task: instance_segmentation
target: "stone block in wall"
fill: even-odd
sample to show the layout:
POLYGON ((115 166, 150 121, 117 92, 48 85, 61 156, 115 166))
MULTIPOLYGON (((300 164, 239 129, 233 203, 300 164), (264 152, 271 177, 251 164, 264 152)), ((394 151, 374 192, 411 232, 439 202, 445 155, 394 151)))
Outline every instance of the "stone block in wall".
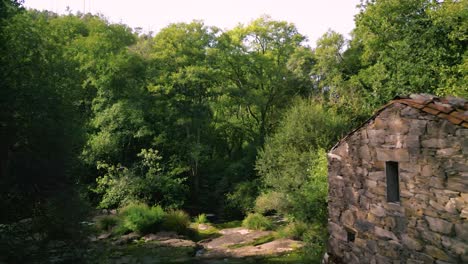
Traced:
POLYGON ((385 130, 376 130, 370 129, 366 131, 369 139, 369 145, 372 146, 378 146, 385 143, 385 137, 386 133, 385 130))
POLYGON ((410 124, 410 128, 408 134, 413 135, 421 135, 425 133, 427 124, 427 121, 425 120, 413 119, 415 120, 411 120, 410 124))
POLYGON ((385 180, 385 176, 384 171, 372 171, 368 173, 368 179, 370 180, 377 181, 381 181, 385 180))
POLYGON ((414 175, 414 173, 419 173, 421 169, 421 166, 418 164, 417 164, 410 162, 400 162, 399 164, 399 168, 402 173, 410 173, 408 174, 414 175))
POLYGON ((397 117, 394 117, 388 120, 388 128, 391 133, 395 133, 406 134, 409 132, 410 126, 410 122, 406 119, 401 118, 397 117))
POLYGON ((370 159, 371 161, 371 156, 369 148, 367 145, 364 145, 359 148, 359 154, 361 159, 369 161, 370 159))
POLYGON ((448 148, 438 149, 436 152, 437 156, 441 157, 445 157, 447 158, 452 156, 458 152, 459 150, 459 149, 451 147, 452 148, 448 148))
POLYGON ((373 188, 377 187, 377 181, 373 180, 366 180, 365 183, 365 187, 368 188, 373 188))
POLYGON ((445 148, 449 146, 448 142, 446 139, 434 137, 435 138, 426 139, 421 141, 421 145, 425 148, 445 148))
POLYGON ((379 217, 384 217, 386 215, 386 211, 383 206, 374 204, 371 204, 370 207, 370 212, 376 216, 379 217))
POLYGON ((460 217, 463 219, 468 219, 468 208, 464 208, 466 209, 462 209, 461 214, 460 212, 460 217))
POLYGON ((386 240, 398 240, 394 233, 392 233, 392 232, 376 226, 374 229, 374 231, 377 237, 386 240))
POLYGON ((449 250, 457 255, 461 255, 460 256, 468 254, 468 245, 463 242, 459 240, 453 239, 449 237, 443 236, 442 239, 442 244, 444 247, 449 249, 449 250))
POLYGON ((468 190, 468 179, 464 177, 458 177, 450 176, 452 177, 448 177, 446 185, 448 189, 455 191, 463 192, 467 190, 468 190))
POLYGON ((369 129, 370 128, 378 130, 384 130, 388 127, 388 123, 386 119, 380 118, 378 117, 373 120, 373 122, 369 125, 369 129))
POLYGON ((358 219, 357 219, 354 226, 357 230, 359 233, 363 233, 371 231, 374 229, 374 224, 366 220, 358 219))
POLYGON ((414 154, 419 153, 421 145, 420 142, 419 136, 417 135, 413 135, 409 134, 411 135, 406 136, 406 140, 404 142, 403 147, 405 147, 411 150, 416 150, 412 153, 414 154))
POLYGON ((390 259, 387 257, 380 255, 376 254, 378 255, 375 255, 376 263, 379 264, 386 264, 391 263, 391 259, 390 259))
POLYGON ((435 209, 433 210, 444 211, 445 211, 445 206, 433 200, 429 200, 429 205, 435 209))
POLYGON ((402 240, 401 240, 403 244, 404 245, 411 250, 419 251, 422 250, 423 247, 421 242, 418 240, 411 237, 406 234, 404 234, 400 237, 402 237, 402 240))
POLYGON ((343 241, 347 241, 347 234, 346 230, 339 225, 333 222, 329 222, 328 226, 329 228, 330 235, 334 237, 339 240, 343 241))
MULTIPOLYGON (((419 252, 412 252, 411 255, 411 259, 415 261, 420 261, 418 262, 414 262, 417 263, 422 263, 427 264, 432 263, 434 262, 434 258, 427 254, 419 252)), ((410 263, 409 261, 406 263, 410 263)))
POLYGON ((412 118, 410 119, 417 118, 420 114, 421 116, 421 111, 419 111, 419 110, 409 106, 407 106, 403 108, 400 113, 401 113, 401 116, 403 117, 412 118))
POLYGON ((422 166, 420 175, 423 177, 431 177, 433 174, 433 170, 432 165, 428 164, 423 166, 422 166))
POLYGON ((447 211, 449 213, 453 214, 457 214, 458 212, 456 207, 456 203, 454 198, 450 198, 450 199, 446 204, 444 207, 445 211, 447 211))
POLYGON ((344 191, 344 198, 345 198, 347 203, 350 204, 354 205, 358 205, 359 195, 359 193, 355 191, 355 189, 351 187, 345 187, 343 191, 344 191))
POLYGON ((334 237, 330 236, 329 240, 328 241, 328 250, 331 254, 333 256, 340 257, 338 258, 343 258, 343 247, 340 240, 339 240, 334 237))
POLYGON ((436 260, 448 261, 452 260, 452 258, 439 248, 431 245, 426 245, 425 248, 425 253, 427 254, 433 258, 438 259, 436 260))
POLYGON ((392 149, 376 148, 377 158, 377 160, 382 161, 388 161, 405 162, 409 161, 409 154, 407 149, 392 149))
POLYGON ((354 225, 355 221, 355 214, 354 212, 350 210, 347 210, 343 212, 340 219, 341 223, 342 223, 346 226, 348 226, 350 227, 354 225))

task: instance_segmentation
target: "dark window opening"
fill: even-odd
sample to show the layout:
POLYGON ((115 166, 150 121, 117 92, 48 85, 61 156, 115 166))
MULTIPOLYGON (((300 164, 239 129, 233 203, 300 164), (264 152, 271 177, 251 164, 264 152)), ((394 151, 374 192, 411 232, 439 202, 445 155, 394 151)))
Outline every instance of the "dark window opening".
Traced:
POLYGON ((400 200, 399 181, 399 177, 398 162, 391 161, 387 161, 385 166, 386 170, 386 174, 387 196, 387 202, 399 202, 400 200))
POLYGON ((353 242, 355 241, 356 233, 352 230, 347 229, 347 241, 349 242, 353 242))

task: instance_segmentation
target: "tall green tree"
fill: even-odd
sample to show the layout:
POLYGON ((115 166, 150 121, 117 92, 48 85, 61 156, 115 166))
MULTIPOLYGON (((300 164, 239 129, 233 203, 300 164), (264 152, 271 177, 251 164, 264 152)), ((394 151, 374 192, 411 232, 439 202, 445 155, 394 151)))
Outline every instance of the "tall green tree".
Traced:
POLYGON ((442 95, 468 96, 466 63, 467 57, 467 46, 466 31, 468 20, 467 1, 401 0, 381 0, 379 1, 364 1, 361 6, 362 11, 356 18, 355 37, 351 45, 362 45, 363 49, 362 59, 363 67, 359 73, 358 77, 366 86, 371 88, 370 92, 375 99, 377 104, 381 104, 399 94, 403 94, 424 92, 442 95))

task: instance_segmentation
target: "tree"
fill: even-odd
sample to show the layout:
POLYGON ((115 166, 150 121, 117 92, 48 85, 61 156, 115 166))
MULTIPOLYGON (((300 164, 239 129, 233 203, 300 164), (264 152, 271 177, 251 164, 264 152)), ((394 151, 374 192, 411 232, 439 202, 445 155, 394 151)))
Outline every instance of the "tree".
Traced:
POLYGON ((149 89, 154 98, 154 106, 160 112, 155 114, 154 119, 159 125, 156 129, 161 136, 159 141, 155 142, 161 150, 171 156, 176 156, 182 163, 190 168, 189 178, 191 189, 192 201, 196 202, 199 196, 201 171, 211 153, 213 134, 211 125, 212 119, 212 113, 210 105, 215 95, 214 87, 217 82, 217 70, 211 67, 208 60, 208 50, 214 43, 216 29, 207 27, 199 20, 188 24, 184 23, 172 24, 162 30, 154 37, 152 47, 149 55, 151 68, 149 89))
POLYGON ((262 145, 265 137, 274 127, 280 111, 294 96, 306 93, 306 91, 300 90, 301 86, 290 86, 292 82, 297 81, 294 75, 288 68, 288 62, 295 52, 303 48, 302 43, 305 39, 297 30, 293 24, 280 21, 274 21, 268 17, 262 17, 245 26, 239 26, 221 35, 217 49, 220 67, 224 69, 224 77, 228 80, 224 84, 224 90, 230 97, 232 107, 239 110, 237 114, 239 118, 246 119, 258 146, 262 145))
POLYGON ((354 45, 362 45, 363 49, 362 61, 363 67, 357 77, 368 87, 372 87, 370 92, 376 104, 382 104, 397 95, 402 94, 426 92, 442 95, 448 94, 466 97, 468 93, 466 86, 466 69, 467 47, 466 36, 461 33, 467 22, 466 1, 400 0, 384 0, 380 1, 367 1, 362 4, 362 10, 356 19, 356 25, 354 45))
POLYGON ((338 114, 333 108, 328 108, 323 102, 305 99, 295 101, 294 105, 285 113, 276 132, 267 139, 263 148, 259 153, 256 163, 256 168, 263 184, 262 193, 257 199, 257 210, 263 211, 274 210, 282 214, 292 216, 303 221, 319 220, 321 223, 326 217, 327 175, 326 149, 330 148, 349 127, 349 123, 346 117, 338 114))

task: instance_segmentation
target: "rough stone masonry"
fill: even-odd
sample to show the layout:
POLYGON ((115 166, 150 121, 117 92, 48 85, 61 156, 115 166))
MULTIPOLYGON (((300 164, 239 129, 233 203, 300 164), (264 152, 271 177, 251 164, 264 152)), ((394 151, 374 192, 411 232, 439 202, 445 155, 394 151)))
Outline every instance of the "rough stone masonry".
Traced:
POLYGON ((413 95, 408 98, 397 98, 382 108, 369 120, 338 143, 328 154, 329 166, 329 241, 324 263, 468 263, 468 101, 458 98, 439 98, 427 95, 413 95))

